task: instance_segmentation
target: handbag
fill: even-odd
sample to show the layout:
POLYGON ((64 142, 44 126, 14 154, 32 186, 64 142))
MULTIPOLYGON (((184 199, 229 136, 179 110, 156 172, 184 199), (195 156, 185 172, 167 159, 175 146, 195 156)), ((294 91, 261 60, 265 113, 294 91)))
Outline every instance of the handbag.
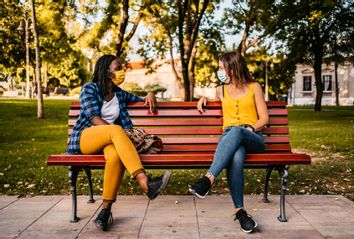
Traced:
POLYGON ((137 150, 138 153, 149 154, 155 154, 161 152, 163 148, 162 140, 157 136, 156 135, 148 134, 141 128, 132 128, 130 129, 125 129, 125 132, 132 142, 137 150))

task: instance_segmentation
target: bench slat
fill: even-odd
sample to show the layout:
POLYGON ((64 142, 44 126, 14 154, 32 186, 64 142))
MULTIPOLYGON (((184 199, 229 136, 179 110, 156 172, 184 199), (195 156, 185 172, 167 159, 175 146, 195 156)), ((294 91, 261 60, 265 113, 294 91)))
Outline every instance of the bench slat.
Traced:
MULTIPOLYGON (((161 137, 162 140, 164 144, 191 144, 195 143, 200 144, 205 144, 218 143, 219 139, 219 136, 211 136, 209 137, 161 137)), ((289 143, 289 137, 287 136, 274 136, 270 137, 266 136, 264 138, 265 143, 268 144, 272 143, 273 144, 278 144, 289 143)))
MULTIPOLYGON (((150 112, 148 108, 144 109, 130 109, 128 114, 132 117, 136 117, 140 116, 141 117, 166 116, 182 117, 191 116, 197 117, 214 116, 222 116, 222 113, 221 109, 208 109, 203 112, 204 113, 199 112, 196 108, 183 110, 185 109, 160 109, 153 113, 150 112)), ((269 116, 287 116, 287 109, 268 109, 268 112, 269 116)), ((71 109, 69 112, 69 116, 73 117, 77 117, 79 115, 80 111, 79 109, 71 109)))
MULTIPOLYGON (((158 102, 157 105, 160 108, 192 108, 197 106, 197 102, 158 102)), ((276 107, 285 108, 286 106, 286 102, 280 101, 268 101, 270 102, 266 102, 268 108, 276 107)), ((210 108, 220 108, 221 104, 221 102, 208 102, 207 106, 205 107, 210 108)), ((140 102, 135 102, 137 103, 133 103, 129 104, 129 108, 143 108, 144 103, 140 102)), ((80 108, 80 103, 78 102, 72 102, 70 106, 72 108, 80 108)))
MULTIPOLYGON (((133 125, 136 127, 143 126, 221 126, 222 124, 222 119, 220 118, 205 118, 195 119, 191 118, 191 119, 169 118, 157 119, 159 118, 148 118, 150 119, 142 118, 132 118, 133 125)), ((271 117, 269 120, 269 124, 267 125, 288 125, 288 119, 286 118, 279 118, 271 117)), ((76 119, 69 119, 68 124, 71 128, 76 123, 76 119)))
MULTIPOLYGON (((223 130, 219 127, 201 128, 164 128, 160 127, 162 128, 144 128, 144 130, 149 134, 162 135, 195 135, 193 134, 202 135, 208 135, 221 134, 223 130)), ((265 134, 288 134, 289 132, 288 128, 284 127, 276 127, 272 128, 264 128, 262 132, 265 134)), ((69 129, 68 133, 71 134, 73 130, 69 129)))
MULTIPOLYGON (((189 151, 201 152, 205 152, 210 151, 214 152, 217 146, 217 144, 190 144, 186 145, 174 144, 165 144, 164 147, 163 151, 166 152, 173 152, 177 151, 179 152, 184 151, 191 152, 189 151)), ((266 152, 272 152, 277 151, 275 152, 281 151, 290 152, 291 148, 289 144, 270 144, 266 145, 266 152)))
MULTIPOLYGON (((221 134, 223 130, 219 127, 211 128, 146 128, 144 129, 148 134, 165 135, 181 134, 186 135, 193 135, 195 134, 200 135, 221 134)), ((288 128, 283 127, 281 128, 265 128, 262 132, 265 134, 288 134, 289 132, 288 128)))
MULTIPOLYGON (((187 126, 194 126, 199 125, 203 126, 222 125, 222 120, 221 118, 199 119, 180 119, 176 118, 166 119, 165 118, 161 119, 153 118, 149 119, 133 118, 132 121, 134 126, 138 127, 139 126, 178 126, 182 125, 187 126)), ((275 118, 270 117, 268 126, 269 125, 288 125, 288 119, 286 118, 275 118)))
MULTIPOLYGON (((167 159, 165 154, 146 154, 140 155, 143 165, 187 165, 209 165, 212 161, 213 153, 201 153, 197 154, 185 153, 180 153, 176 154, 169 154, 167 159)), ((266 153, 262 154, 248 154, 246 159, 245 164, 261 164, 273 165, 296 164, 310 164, 311 161, 309 156, 305 154, 283 153, 271 154, 273 153, 266 153)), ((105 164, 104 155, 52 155, 48 158, 47 165, 61 165, 86 166, 102 166, 105 164)))

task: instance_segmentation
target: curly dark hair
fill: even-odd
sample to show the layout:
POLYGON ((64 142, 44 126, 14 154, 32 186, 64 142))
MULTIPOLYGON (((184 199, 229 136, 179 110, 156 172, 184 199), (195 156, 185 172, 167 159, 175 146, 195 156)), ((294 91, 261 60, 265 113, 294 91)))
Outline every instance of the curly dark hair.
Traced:
POLYGON ((118 60, 116 56, 112 55, 102 55, 97 61, 95 65, 95 69, 93 74, 92 77, 92 82, 93 82, 97 83, 100 89, 101 95, 105 96, 109 94, 108 88, 111 80, 108 75, 107 72, 111 63, 115 60, 117 60, 119 69, 117 70, 122 70, 122 65, 120 61, 118 60))

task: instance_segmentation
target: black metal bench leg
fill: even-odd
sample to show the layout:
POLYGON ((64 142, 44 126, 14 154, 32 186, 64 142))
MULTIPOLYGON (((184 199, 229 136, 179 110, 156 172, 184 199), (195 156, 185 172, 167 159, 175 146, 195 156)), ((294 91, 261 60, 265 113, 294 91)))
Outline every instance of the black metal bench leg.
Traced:
POLYGON ((265 203, 269 203, 270 202, 268 198, 268 193, 269 183, 269 179, 271 175, 272 171, 274 167, 268 167, 266 170, 265 180, 264 185, 264 192, 262 201, 265 203))
POLYGON ((281 222, 286 222, 288 221, 286 217, 285 210, 285 197, 287 188, 286 187, 288 180, 288 171, 289 167, 290 166, 286 165, 283 167, 278 169, 280 177, 281 177, 280 192, 280 215, 277 219, 281 222))
POLYGON ((87 176, 88 183, 89 197, 88 203, 94 203, 95 201, 93 197, 93 188, 92 183, 91 172, 90 168, 85 168, 85 172, 87 176))
POLYGON ((72 209, 70 222, 73 223, 77 222, 81 219, 78 217, 77 216, 77 199, 76 184, 78 175, 80 171, 80 168, 71 166, 68 167, 69 171, 69 174, 68 174, 72 197, 72 209))

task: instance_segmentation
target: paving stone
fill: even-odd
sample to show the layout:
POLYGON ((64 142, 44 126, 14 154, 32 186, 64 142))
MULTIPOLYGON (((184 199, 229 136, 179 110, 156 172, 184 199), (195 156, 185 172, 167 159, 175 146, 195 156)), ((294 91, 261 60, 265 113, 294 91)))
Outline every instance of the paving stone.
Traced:
POLYGON ((323 236, 333 238, 343 238, 347 237, 350 238, 354 238, 354 213, 350 213, 343 209, 339 210, 331 210, 326 208, 318 209, 304 209, 298 208, 297 210, 301 216, 302 216, 315 228, 320 231, 323 236))
POLYGON ((0 226, 1 238, 13 238, 18 236, 26 229, 30 226, 51 208, 64 198, 61 196, 51 196, 53 197, 45 196, 36 196, 38 197, 21 198, 7 207, 3 208, 0 212, 0 226))
POLYGON ((150 203, 141 229, 140 238, 167 238, 172 239, 179 238, 183 239, 188 238, 199 238, 197 218, 196 215, 194 201, 193 197, 189 196, 163 196, 150 203))
POLYGON ((76 238, 80 231, 85 226, 97 209, 101 204, 101 200, 99 200, 94 203, 87 203, 88 198, 83 196, 78 196, 78 215, 81 219, 75 223, 70 223, 71 203, 71 196, 67 196, 57 204, 48 212, 31 225, 26 231, 21 234, 19 238, 25 238, 23 239, 32 238, 49 238, 53 239, 58 238, 76 238))
POLYGON ((109 231, 104 232, 97 228, 92 221, 98 216, 96 215, 100 212, 100 208, 87 224, 84 229, 80 234, 78 238, 130 238, 138 238, 141 226, 142 225, 146 209, 149 202, 146 197, 142 196, 117 196, 116 203, 112 205, 113 225, 110 226, 109 231))
POLYGON ((20 198, 16 197, 18 196, 1 196, 0 199, 0 210, 6 207, 20 198))

